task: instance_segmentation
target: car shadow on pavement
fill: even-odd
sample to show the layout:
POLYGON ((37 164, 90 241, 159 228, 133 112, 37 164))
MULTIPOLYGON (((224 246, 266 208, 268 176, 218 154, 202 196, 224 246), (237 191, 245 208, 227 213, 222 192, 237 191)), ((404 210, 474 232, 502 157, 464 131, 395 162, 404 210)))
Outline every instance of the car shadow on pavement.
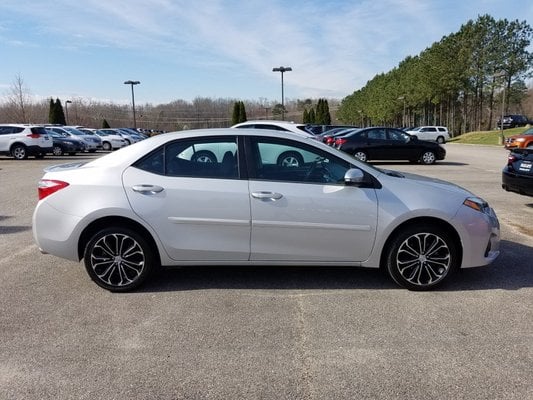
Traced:
MULTIPOLYGON (((243 266, 192 266, 194 267, 166 268, 158 271, 138 292, 156 292, 213 289, 266 289, 289 290, 382 289, 396 289, 400 288, 382 271, 375 269, 344 267, 319 267, 243 266)), ((511 290, 533 287, 533 264, 529 261, 533 259, 533 248, 509 241, 501 241, 502 255, 490 266, 460 270, 436 291, 465 291, 498 289, 511 290)))

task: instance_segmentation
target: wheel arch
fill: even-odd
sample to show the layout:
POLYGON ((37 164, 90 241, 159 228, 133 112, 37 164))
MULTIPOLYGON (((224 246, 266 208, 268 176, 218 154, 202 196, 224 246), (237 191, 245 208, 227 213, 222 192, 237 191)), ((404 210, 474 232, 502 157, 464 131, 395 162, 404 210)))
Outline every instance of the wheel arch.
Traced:
POLYGON ((410 219, 403 222, 394 228, 394 230, 390 233, 381 250, 379 267, 384 269, 386 262, 387 252, 391 245, 391 243, 394 239, 401 231, 410 227, 422 224, 429 224, 444 230, 452 237, 456 246, 458 252, 459 268, 461 267, 463 256, 463 246, 459 234, 453 226, 444 220, 434 217, 415 217, 417 218, 410 219))
POLYGON ((18 145, 23 146, 25 148, 27 148, 27 145, 25 143, 18 141, 14 141, 16 142, 11 143, 9 149, 10 153, 14 147, 18 145))
POLYGON ((130 229, 142 235, 144 239, 148 242, 153 251, 159 265, 161 265, 161 258, 159 249, 150 231, 149 231, 142 225, 136 221, 122 216, 108 216, 96 220, 92 222, 82 232, 78 241, 78 259, 82 259, 87 244, 93 235, 100 230, 113 226, 117 226, 130 229))

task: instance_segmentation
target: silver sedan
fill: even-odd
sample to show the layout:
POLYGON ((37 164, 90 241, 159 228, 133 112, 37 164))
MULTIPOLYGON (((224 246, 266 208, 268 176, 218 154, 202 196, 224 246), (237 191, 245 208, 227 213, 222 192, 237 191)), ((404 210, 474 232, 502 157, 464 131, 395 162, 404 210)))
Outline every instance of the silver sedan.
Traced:
POLYGON ((139 287, 159 266, 202 265, 307 265, 356 266, 385 269, 396 283, 411 290, 429 290, 442 283, 457 269, 488 265, 499 255, 500 230, 498 220, 492 208, 483 200, 466 190, 450 183, 415 175, 379 169, 310 138, 286 132, 248 129, 211 129, 158 135, 87 163, 67 164, 48 168, 39 183, 39 200, 33 216, 33 235, 42 252, 74 261, 83 260, 89 276, 100 286, 111 291, 126 291, 139 287), (280 163, 278 154, 302 155, 300 164, 280 163))

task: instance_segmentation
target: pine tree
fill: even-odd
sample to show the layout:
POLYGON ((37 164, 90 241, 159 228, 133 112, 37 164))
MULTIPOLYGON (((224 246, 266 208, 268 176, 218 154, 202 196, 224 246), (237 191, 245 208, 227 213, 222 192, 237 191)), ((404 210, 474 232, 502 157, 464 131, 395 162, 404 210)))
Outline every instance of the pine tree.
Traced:
POLYGON ((51 98, 50 97, 49 114, 48 121, 50 124, 54 124, 55 118, 55 103, 53 99, 51 98))
POLYGON ((241 101, 239 104, 239 122, 245 122, 247 121, 247 117, 245 107, 244 102, 241 101))
POLYGON ((312 108, 309 112, 309 123, 313 124, 316 123, 316 119, 315 110, 313 109, 312 108))
POLYGON ((66 120, 63 108, 60 100, 57 97, 55 105, 56 121, 55 123, 63 125, 66 125, 66 120))
POLYGON ((302 120, 304 124, 306 124, 310 123, 309 118, 309 112, 304 108, 302 120))
POLYGON ((110 128, 110 126, 106 119, 103 119, 102 124, 102 128, 105 129, 110 128))
POLYGON ((240 121, 240 107, 239 102, 235 102, 234 104, 232 116, 232 125, 238 124, 240 121))

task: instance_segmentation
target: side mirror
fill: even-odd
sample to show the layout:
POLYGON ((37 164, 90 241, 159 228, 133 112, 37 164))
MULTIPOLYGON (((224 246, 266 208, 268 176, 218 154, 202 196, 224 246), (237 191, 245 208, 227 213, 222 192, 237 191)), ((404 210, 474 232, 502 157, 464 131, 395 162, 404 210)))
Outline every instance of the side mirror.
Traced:
POLYGON ((364 182, 364 175, 362 170, 355 168, 354 168, 347 170, 344 176, 344 181, 346 185, 358 185, 364 182))

